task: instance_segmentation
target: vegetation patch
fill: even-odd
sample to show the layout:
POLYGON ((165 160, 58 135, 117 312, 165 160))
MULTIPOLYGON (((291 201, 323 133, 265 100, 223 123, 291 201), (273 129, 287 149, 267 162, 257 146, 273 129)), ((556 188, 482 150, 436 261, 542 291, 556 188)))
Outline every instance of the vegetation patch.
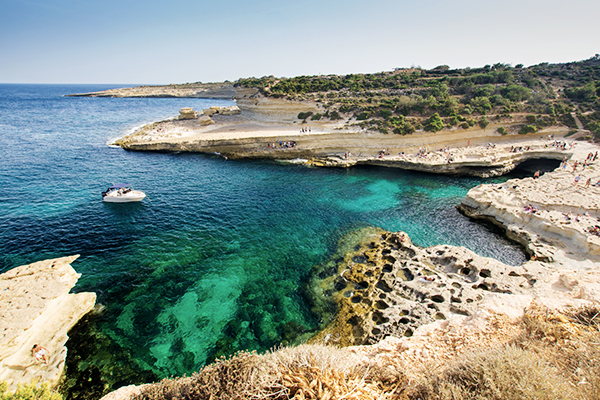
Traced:
MULTIPOLYGON (((542 63, 527 68, 500 63, 477 68, 451 69, 446 65, 427 70, 419 68, 407 68, 371 74, 360 74, 313 76, 302 76, 290 78, 277 78, 273 76, 240 79, 233 84, 239 88, 256 88, 266 97, 285 98, 301 101, 308 100, 320 103, 325 111, 313 120, 327 119, 335 121, 341 120, 364 129, 386 133, 409 134, 419 130, 438 132, 443 129, 468 129, 476 125, 484 129, 494 120, 522 123, 527 126, 525 132, 534 132, 546 127, 557 126, 578 127, 572 113, 577 112, 583 116, 585 128, 593 132, 596 138, 600 139, 600 56, 596 55, 588 60, 559 64, 542 63)), ((297 118, 304 120, 312 116, 302 112, 297 118)))

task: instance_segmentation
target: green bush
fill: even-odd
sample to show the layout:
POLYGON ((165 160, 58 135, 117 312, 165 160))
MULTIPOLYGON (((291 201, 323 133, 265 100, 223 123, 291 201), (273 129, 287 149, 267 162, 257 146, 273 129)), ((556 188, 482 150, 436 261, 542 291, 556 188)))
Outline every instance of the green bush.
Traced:
POLYGON ((506 135, 508 133, 505 127, 499 127, 496 131, 502 135, 506 135))
POLYGON ((528 115, 527 114, 526 119, 529 124, 535 124, 537 121, 537 117, 534 115, 528 115))
POLYGON ((311 111, 307 112, 300 112, 298 115, 298 119, 304 120, 308 118, 312 115, 313 115, 313 112, 309 112, 311 111))
POLYGON ((314 114, 311 118, 311 120, 316 121, 316 120, 320 120, 322 117, 323 116, 319 113, 314 114))
POLYGON ((390 117, 392 114, 392 110, 385 108, 387 109, 383 109, 379 110, 379 114, 382 118, 386 119, 390 117))
POLYGON ((427 131, 433 132, 437 132, 443 129, 444 125, 442 120, 438 113, 434 113, 433 115, 426 120, 424 128, 427 131))
POLYGON ((596 92, 596 88, 595 83, 591 82, 581 87, 571 88, 567 88, 564 92, 567 97, 572 100, 580 102, 593 102, 598 99, 596 92))
POLYGON ((484 114, 492 109, 492 106, 489 98, 484 96, 480 97, 477 97, 471 100, 470 104, 476 109, 479 113, 484 114))
POLYGON ((518 102, 523 101, 529 99, 531 92, 530 90, 522 86, 519 86, 515 84, 511 84, 501 90, 502 96, 514 102, 518 102))
POLYGON ((478 125, 483 129, 485 129, 489 124, 489 122, 485 116, 481 118, 480 118, 478 122, 478 125))
POLYGON ((370 113, 367 111, 364 111, 357 115, 357 120, 361 121, 366 120, 370 118, 370 113))
POLYGON ((533 125, 523 125, 519 131, 519 134, 526 134, 536 132, 537 128, 533 125))
POLYGON ((14 393, 8 391, 9 385, 4 381, 0 381, 0 400, 62 400, 62 396, 49 388, 47 384, 43 384, 39 387, 33 384, 19 385, 17 389, 14 393))
POLYGON ((338 120, 343 119, 337 110, 335 110, 330 113, 329 114, 329 119, 334 120, 338 120))

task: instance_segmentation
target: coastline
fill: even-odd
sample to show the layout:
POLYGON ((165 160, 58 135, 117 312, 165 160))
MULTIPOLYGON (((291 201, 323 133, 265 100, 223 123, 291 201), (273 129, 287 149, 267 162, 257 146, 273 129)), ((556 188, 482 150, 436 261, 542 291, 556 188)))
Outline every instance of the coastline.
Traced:
MULTIPOLYGON (((592 273, 596 267, 596 263, 591 260, 588 264, 585 253, 585 249, 576 249, 581 255, 576 255, 572 250, 571 242, 567 243, 569 251, 560 250, 561 240, 555 240, 556 244, 553 244, 552 248, 560 247, 553 254, 548 251, 544 251, 536 246, 531 247, 530 254, 535 256, 537 259, 532 261, 539 264, 540 269, 536 269, 539 265, 526 263, 525 267, 518 271, 512 270, 507 273, 515 272, 521 276, 511 278, 523 281, 526 285, 530 285, 529 282, 537 278, 532 274, 537 271, 544 276, 552 268, 559 266, 564 267, 560 274, 551 273, 547 278, 547 282, 539 279, 531 285, 546 290, 548 285, 550 288, 545 294, 556 290, 562 299, 573 299, 572 304, 587 304, 591 302, 597 301, 597 290, 593 285, 596 276, 592 273)), ((491 163, 486 158, 493 157, 494 150, 487 153, 486 145, 487 136, 479 136, 478 130, 467 130, 461 132, 470 134, 471 146, 467 147, 464 143, 467 137, 447 138, 448 132, 441 132, 438 134, 430 134, 431 138, 428 137, 429 134, 421 133, 416 134, 414 139, 415 143, 412 149, 415 153, 419 149, 415 146, 420 143, 423 146, 423 140, 429 140, 427 148, 431 142, 436 145, 443 143, 455 143, 457 148, 451 148, 452 153, 464 158, 464 161, 456 164, 462 164, 466 169, 478 167, 473 162, 480 162, 491 163), (478 155, 482 159, 472 160, 470 159, 472 155, 478 155), (440 140, 447 140, 447 142, 440 142, 440 140)), ((562 160, 565 156, 572 157, 571 162, 579 161, 580 155, 562 150, 557 152, 555 149, 546 150, 545 144, 552 143, 546 139, 539 140, 540 133, 527 136, 514 136, 510 135, 506 136, 493 135, 490 137, 499 137, 498 141, 493 141, 497 144, 496 151, 503 151, 509 157, 516 155, 520 157, 524 156, 536 158, 536 157, 554 152, 556 153, 556 160, 562 160), (514 139, 530 139, 530 142, 518 142, 520 146, 528 147, 528 143, 539 148, 516 153, 512 153, 505 150, 512 143, 507 141, 514 139), (499 143, 500 140, 507 140, 506 145, 499 143)), ((311 135, 306 133, 307 141, 311 140, 318 141, 322 143, 329 139, 331 140, 331 145, 327 146, 323 146, 327 152, 341 148, 340 143, 335 136, 336 134, 340 136, 342 140, 348 138, 353 134, 357 135, 361 134, 364 140, 369 140, 377 135, 383 141, 387 139, 392 140, 397 140, 402 139, 407 140, 411 138, 406 136, 375 134, 362 132, 344 131, 340 131, 333 128, 326 132, 318 132, 319 125, 313 124, 306 124, 312 127, 311 135), (322 135, 328 135, 327 139, 322 135)), ((277 126, 288 126, 271 121, 262 121, 259 123, 257 122, 255 127, 249 127, 247 132, 248 136, 244 138, 236 137, 225 139, 228 141, 252 140, 257 139, 271 141, 271 138, 279 138, 281 133, 283 138, 301 136, 296 130, 300 125, 290 122, 290 127, 289 132, 291 136, 286 136, 288 131, 284 129, 278 130, 277 126), (272 136, 265 136, 264 132, 270 133, 272 136)), ((423 326, 423 328, 416 327, 412 330, 415 337, 421 337, 421 333, 428 329, 430 332, 435 329, 434 326, 440 327, 440 325, 451 326, 459 320, 475 320, 481 315, 486 313, 491 314, 495 312, 491 309, 483 310, 467 310, 467 312, 473 314, 468 316, 453 312, 460 309, 455 309, 448 314, 452 317, 445 320, 439 320, 423 326)), ((355 351, 375 352, 380 350, 395 357, 401 357, 406 356, 406 352, 400 348, 411 342, 409 338, 401 338, 395 337, 399 333, 395 333, 394 336, 384 340, 381 344, 363 348, 356 348, 355 351), (392 344, 396 340, 403 345, 392 344)), ((523 187, 522 193, 512 193, 510 188, 503 188, 508 193, 506 202, 514 203, 514 210, 515 214, 521 213, 531 203, 532 199, 526 196, 532 192, 540 192, 542 188, 528 184, 526 185, 521 185, 521 180, 517 180, 516 184, 523 187)), ((484 268, 477 270, 478 274, 461 274, 462 267, 456 271, 451 273, 456 273, 457 277, 452 277, 446 276, 448 271, 441 271, 436 284, 442 282, 449 283, 451 287, 453 283, 460 283, 459 278, 464 280, 469 279, 469 283, 473 283, 474 275, 479 275, 477 279, 477 285, 490 283, 491 288, 493 281, 487 277, 480 275, 484 268)), ((360 143, 356 145, 357 150, 363 148, 374 154, 371 156, 365 155, 365 164, 370 163, 376 166, 379 161, 383 167, 386 164, 391 165, 399 160, 394 160, 393 156, 384 156, 380 159, 377 154, 381 146, 377 147, 381 142, 374 141, 374 143, 360 143)), ((352 164, 344 162, 338 162, 338 160, 346 160, 338 153, 331 153, 319 158, 315 157, 308 161, 313 165, 317 165, 343 167, 348 167, 352 165, 359 165, 358 163, 352 164)), ((446 153, 432 151, 425 157, 418 157, 415 155, 405 156, 402 160, 410 157, 416 159, 415 163, 424 168, 429 168, 429 172, 437 172, 432 170, 436 158, 440 159, 442 164, 444 164, 444 158, 446 153)), ((528 228, 530 221, 527 220, 529 214, 526 211, 520 218, 524 220, 525 226, 515 230, 511 230, 507 229, 508 234, 515 233, 526 245, 533 237, 531 234, 525 233, 525 228, 528 228)), ((517 316, 531 299, 524 294, 516 294, 512 294, 513 298, 518 300, 513 303, 512 312, 517 316)), ((500 204, 499 209, 505 206, 499 203, 505 199, 497 199, 494 194, 500 189, 485 185, 480 188, 482 193, 490 195, 492 204, 500 204)), ((287 149, 266 150, 270 152, 284 155, 280 157, 270 157, 279 160, 290 161, 289 154, 293 154, 294 148, 285 148, 287 149)), ((225 124, 214 129, 212 133, 225 135, 229 133, 235 135, 236 131, 231 131, 235 126, 225 124)), ((497 221, 498 225, 503 226, 509 222, 500 221, 498 217, 484 209, 477 215, 473 214, 473 217, 492 218, 497 221)), ((566 203, 570 202, 574 204, 564 204, 565 207, 577 207, 578 198, 576 196, 575 189, 567 192, 569 196, 565 197, 566 203)), ((504 299, 505 297, 499 295, 492 290, 486 290, 480 287, 476 292, 483 293, 489 298, 504 299)), ((435 306, 438 302, 439 298, 437 293, 430 292, 426 295, 431 300, 427 304, 435 306)), ((457 249, 431 249, 419 249, 426 253, 428 252, 436 253, 443 250, 450 254, 457 249)), ((470 206, 477 208, 480 201, 485 204, 488 200, 477 197, 470 206)), ((534 183, 548 183, 544 180, 551 178, 556 182, 555 178, 549 173, 534 183)), ((506 312, 503 300, 497 302, 496 306, 501 313, 506 312)), ((564 306, 566 303, 553 302, 555 303, 544 303, 544 306, 553 307, 564 306)), ((544 232, 536 234, 538 239, 537 243, 544 245, 544 232)), ((571 186, 574 175, 564 175, 564 180, 571 186)), ((408 263, 410 260, 395 260, 391 265, 408 263)), ((390 255, 382 252, 389 250, 394 251, 390 248, 380 248, 382 257, 390 255)), ((412 283, 418 290, 418 285, 421 281, 413 278, 412 283)), ((556 185, 550 185, 546 187, 551 191, 556 190, 556 185)), ((408 238, 403 248, 409 249, 410 239, 408 238)), ((369 296, 361 296, 362 298, 358 304, 367 304, 363 300, 369 296)), ((536 200, 536 204, 541 204, 549 199, 542 199, 542 201, 536 200)), ((504 315, 498 323, 507 323, 504 315)), ((476 267, 480 262, 484 263, 488 261, 475 260, 476 267)), ((469 258, 467 253, 467 258, 461 260, 463 264, 467 262, 469 258)), ((578 144, 575 149, 582 149, 582 145, 588 144, 578 144)), ((443 302, 452 303, 450 296, 443 302)), ((580 187, 584 185, 585 179, 580 182, 580 187)), ((420 353, 422 357, 427 358, 422 351, 420 353)), ((473 288, 466 288, 465 293, 470 289, 476 290, 473 288)), ((561 197, 558 191, 555 197, 561 197)), ((560 214, 562 210, 553 210, 560 214)), ((395 271, 396 275, 400 275, 400 271, 395 271)), ((463 301, 467 299, 472 297, 463 297, 463 301)), ((395 149, 391 145, 387 149, 395 149)), ((557 134, 557 139, 563 138, 557 134)), ((231 146, 239 145, 239 143, 235 143, 231 146)), ((583 207, 597 207, 593 205, 583 207)), ((397 244, 392 243, 391 246, 397 246, 397 244)), ((361 284, 363 280, 355 282, 361 284)), ((592 168, 596 168, 596 165, 591 165, 592 168)), ((558 225, 559 229, 565 226, 558 225)), ((455 171, 447 173, 460 173, 455 171)), ((568 231, 566 237, 571 235, 568 231)), ((437 310, 436 314, 443 311, 437 310)), ((349 141, 346 145, 352 145, 349 141)), ((429 285, 429 283, 421 282, 424 284, 429 285)), ((549 248, 544 248, 547 250, 553 250, 549 248)), ((352 299, 357 296, 353 296, 349 298, 352 299)), ((462 296, 455 296, 453 297, 459 298, 462 296)), ((595 196, 594 191, 590 192, 595 196)), ((593 217, 598 218, 594 213, 593 217)), ((236 155, 232 153, 230 157, 236 155)), ((343 277, 348 277, 345 273, 343 277)), ((414 350, 418 350, 414 345, 414 350)), ((223 153, 224 156, 229 153, 223 153)), ((378 293, 376 297, 382 294, 378 293)), ((215 119, 221 118, 216 116, 215 119)), ((585 156, 584 152, 581 155, 585 156)), ((291 112, 288 113, 293 116, 291 112)))
POLYGON ((502 135, 496 132, 496 128, 508 124, 492 124, 486 128, 454 129, 435 133, 429 132, 417 132, 407 136, 366 131, 343 122, 299 121, 297 117, 298 112, 319 111, 320 104, 312 102, 296 102, 284 100, 259 98, 238 101, 240 115, 210 115, 211 122, 208 126, 195 119, 180 120, 175 118, 146 125, 131 134, 117 140, 113 144, 130 151, 186 152, 214 153, 229 158, 246 158, 269 159, 285 161, 298 160, 312 166, 337 167, 350 167, 356 165, 372 165, 393 167, 415 171, 488 177, 506 174, 528 159, 541 158, 561 161, 567 153, 549 145, 548 137, 563 140, 569 132, 568 128, 559 126, 524 135, 502 135), (531 147, 528 151, 511 152, 510 147, 531 147))
POLYGON ((439 246, 423 249, 412 246, 406 233, 378 232, 352 252, 337 256, 343 260, 334 265, 324 264, 323 269, 336 272, 313 284, 313 296, 336 304, 337 314, 310 343, 350 346, 353 352, 369 359, 381 357, 402 361, 406 367, 415 362, 449 360, 465 351, 445 342, 444 332, 452 331, 479 337, 473 344, 497 347, 507 343, 526 311, 539 308, 557 312, 600 304, 600 238, 588 229, 599 223, 600 188, 584 184, 600 182, 599 162, 585 159, 600 150, 596 145, 565 138, 568 128, 555 127, 527 135, 498 135, 494 128, 463 130, 459 132, 417 133, 406 137, 341 129, 342 125, 278 123, 250 120, 228 121, 224 118, 215 124, 197 130, 192 126, 183 129, 176 120, 149 125, 119 144, 126 150, 216 152, 230 158, 261 158, 287 161, 304 158, 309 166, 350 167, 356 165, 374 165, 437 173, 472 175, 486 177, 503 175, 529 159, 554 160, 562 166, 534 178, 512 179, 501 185, 484 185, 471 189, 458 208, 469 217, 493 222, 504 230, 507 237, 523 245, 530 259, 520 266, 507 266, 493 259, 487 259, 462 248, 439 246), (271 147, 268 143, 281 140, 295 142, 293 148, 271 147), (310 133, 296 132, 303 126, 311 126, 310 133), (444 350, 425 351, 437 347, 444 350))

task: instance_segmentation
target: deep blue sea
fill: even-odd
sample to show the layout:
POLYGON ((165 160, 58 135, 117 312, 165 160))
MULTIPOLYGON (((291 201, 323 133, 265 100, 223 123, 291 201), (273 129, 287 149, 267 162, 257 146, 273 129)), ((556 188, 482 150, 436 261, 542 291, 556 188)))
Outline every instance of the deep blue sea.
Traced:
MULTIPOLYGON (((232 105, 231 101, 199 99, 124 99, 63 97, 67 94, 115 88, 107 85, 0 85, 0 271, 44 259, 77 254, 82 255, 72 266, 82 275, 75 291, 94 291, 109 317, 101 319, 97 328, 120 350, 130 355, 136 368, 153 372, 158 377, 189 374, 217 356, 243 349, 264 351, 278 344, 290 322, 309 331, 318 327, 319 316, 312 315, 300 290, 312 266, 325 260, 333 251, 339 238, 353 229, 369 226, 406 231, 419 246, 446 244, 464 246, 481 255, 495 257, 509 264, 519 264, 525 260, 521 250, 497 234, 459 214, 455 208, 470 188, 482 183, 481 179, 437 176, 385 168, 319 169, 271 162, 226 160, 215 155, 126 152, 107 144, 143 124, 177 115, 181 107, 206 108, 212 105, 232 105), (139 204, 106 204, 101 201, 101 192, 117 181, 129 183, 149 196, 139 204)), ((92 352, 85 357, 100 357, 92 352)))

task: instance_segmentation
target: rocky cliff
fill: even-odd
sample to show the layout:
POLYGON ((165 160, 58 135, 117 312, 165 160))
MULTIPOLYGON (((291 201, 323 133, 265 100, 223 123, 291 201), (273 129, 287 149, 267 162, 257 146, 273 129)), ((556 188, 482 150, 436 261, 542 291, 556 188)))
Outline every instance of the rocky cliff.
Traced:
POLYGON ((0 275, 0 342, 0 379, 8 382, 12 390, 20 383, 35 383, 47 381, 52 385, 57 384, 63 372, 67 351, 65 344, 68 339, 67 333, 74 324, 94 307, 96 298, 95 293, 69 293, 80 277, 70 265, 78 256, 73 256, 41 261, 15 268, 0 275), (31 351, 34 344, 38 344, 46 348, 49 352, 47 364, 34 358, 31 351))

